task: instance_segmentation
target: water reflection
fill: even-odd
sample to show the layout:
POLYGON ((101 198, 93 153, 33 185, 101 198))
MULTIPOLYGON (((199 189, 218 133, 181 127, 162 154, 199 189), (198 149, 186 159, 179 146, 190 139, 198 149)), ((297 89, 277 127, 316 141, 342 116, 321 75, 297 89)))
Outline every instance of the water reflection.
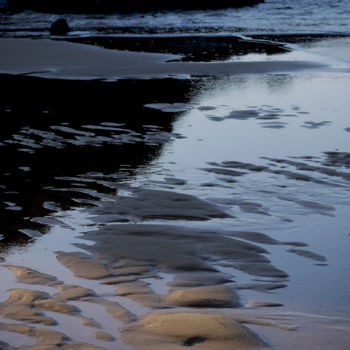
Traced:
POLYGON ((0 206, 1 234, 3 238, 1 242, 2 249, 10 244, 24 244, 39 233, 36 231, 46 232, 38 217, 43 217, 57 207, 64 209, 79 205, 79 200, 95 198, 97 193, 116 193, 116 188, 94 178, 88 184, 68 179, 80 174, 93 173, 102 175, 118 173, 117 182, 135 173, 138 167, 147 163, 158 155, 164 144, 179 136, 171 133, 172 123, 176 117, 174 113, 161 114, 161 112, 144 107, 146 103, 188 101, 193 83, 187 80, 156 80, 123 81, 111 83, 96 81, 72 81, 40 79, 31 77, 2 75, 0 79, 4 87, 0 104, 0 115, 2 122, 0 133, 0 155, 2 166, 0 176, 0 191, 2 200, 0 206))
MULTIPOLYGON (((165 294, 169 288, 224 287, 228 284, 238 290, 243 307, 275 306, 287 312, 286 322, 291 320, 290 309, 335 314, 337 307, 348 318, 346 304, 348 287, 346 259, 349 247, 347 212, 349 208, 348 190, 350 182, 347 121, 349 78, 343 74, 297 74, 290 75, 241 75, 228 78, 205 78, 190 80, 166 80, 122 81, 114 83, 53 81, 26 77, 2 77, 8 88, 1 103, 1 115, 8 120, 1 132, 1 155, 4 166, 0 177, 1 181, 3 235, 2 248, 22 244, 44 231, 45 225, 56 225, 47 214, 60 208, 94 206, 83 211, 75 218, 77 231, 67 230, 65 239, 72 243, 68 235, 84 233, 72 249, 83 249, 92 255, 53 253, 52 249, 63 246, 61 233, 54 230, 44 237, 52 244, 31 245, 32 253, 27 255, 28 266, 43 270, 41 256, 33 267, 33 251, 48 250, 55 265, 61 263, 86 286, 100 285, 100 279, 90 279, 90 269, 75 267, 98 265, 113 275, 107 283, 117 283, 117 298, 139 302, 148 307, 164 307, 163 296, 154 294, 153 279, 161 282, 165 294), (87 216, 93 216, 89 233, 82 223, 87 216), (163 280, 161 276, 164 272, 173 277, 163 280), (86 245, 81 238, 91 240, 86 245), (73 264, 63 258, 76 260, 73 264)), ((179 304, 179 306, 203 306, 203 304, 179 304)), ((11 262, 17 265, 18 255, 11 262)))
MULTIPOLYGON (((290 236, 290 231, 301 225, 308 226, 302 221, 312 215, 336 217, 337 209, 345 200, 344 187, 348 186, 349 174, 339 169, 347 160, 349 154, 337 151, 328 153, 324 156, 322 152, 344 147, 348 143, 343 126, 346 103, 344 88, 348 83, 347 77, 335 74, 296 74, 292 75, 240 75, 227 78, 205 78, 189 80, 133 80, 110 83, 97 81, 83 82, 54 81, 27 77, 2 77, 8 87, 1 105, 1 113, 8 122, 1 131, 1 154, 4 166, 1 178, 3 233, 2 244, 24 243, 43 232, 47 218, 43 219, 52 209, 94 205, 102 199, 112 199, 110 205, 102 203, 98 210, 101 222, 129 222, 135 220, 182 220, 186 217, 198 217, 188 209, 181 211, 178 198, 168 207, 170 194, 156 192, 163 189, 193 194, 221 206, 228 215, 228 220, 213 220, 205 225, 218 230, 237 228, 246 234, 253 232, 266 235, 279 242, 281 246, 294 246, 294 248, 271 248, 271 262, 287 273, 295 272, 288 263, 285 267, 278 258, 282 253, 299 258, 306 258, 322 265, 330 253, 314 249, 315 241, 302 235, 290 236), (150 213, 141 215, 145 208, 139 208, 140 193, 126 183, 142 188, 149 187, 156 191, 140 199, 150 213), (131 193, 132 199, 118 192, 122 185, 131 193), (158 213, 165 208, 172 208, 160 218, 158 213), (331 93, 335 89, 340 92, 335 96, 331 93)), ((248 274, 260 276, 251 266, 228 263, 230 267, 248 274)), ((218 264, 226 267, 226 259, 220 251, 218 264)))
MULTIPOLYGON (((349 135, 345 128, 348 124, 348 100, 346 93, 350 83, 347 74, 300 73, 286 76, 266 75, 243 76, 202 80, 202 89, 191 102, 197 106, 186 113, 186 118, 175 121, 175 129, 186 137, 171 145, 162 155, 156 165, 165 164, 174 176, 187 180, 185 190, 223 206, 236 219, 220 222, 220 228, 260 232, 282 241, 292 241, 300 246, 284 250, 274 246, 268 248, 271 254, 267 256, 277 268, 285 270, 290 276, 288 286, 273 300, 310 310, 339 307, 345 303, 344 294, 349 284, 344 279, 346 252, 349 246, 347 222, 344 218, 344 211, 349 209, 348 191, 349 187, 349 135), (315 275, 312 285, 307 280, 315 275), (332 287, 326 283, 332 278, 332 287), (327 289, 326 293, 317 292, 327 289)), ((237 275, 241 281, 248 276, 237 275)), ((250 292, 250 297, 258 297, 250 292)), ((149 183, 149 179, 145 178, 145 183, 149 183)))

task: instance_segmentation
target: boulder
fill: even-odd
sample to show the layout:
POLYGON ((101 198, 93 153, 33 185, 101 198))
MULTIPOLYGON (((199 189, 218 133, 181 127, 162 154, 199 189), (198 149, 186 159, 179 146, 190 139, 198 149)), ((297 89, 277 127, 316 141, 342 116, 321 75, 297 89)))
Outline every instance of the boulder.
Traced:
POLYGON ((60 18, 53 22, 50 28, 50 33, 53 35, 65 35, 71 30, 66 20, 62 18, 60 18))
POLYGON ((192 312, 180 311, 163 311, 159 312, 152 312, 140 318, 138 321, 119 328, 122 341, 138 350, 150 350, 181 349, 185 347, 192 346, 197 349, 206 349, 225 350, 229 349, 250 350, 267 350, 269 348, 258 336, 225 313, 192 312))
POLYGON ((239 306, 238 296, 237 295, 231 286, 223 285, 216 286, 209 286, 192 288, 176 290, 171 292, 164 300, 166 304, 174 306, 182 306, 205 307, 235 307, 239 306))

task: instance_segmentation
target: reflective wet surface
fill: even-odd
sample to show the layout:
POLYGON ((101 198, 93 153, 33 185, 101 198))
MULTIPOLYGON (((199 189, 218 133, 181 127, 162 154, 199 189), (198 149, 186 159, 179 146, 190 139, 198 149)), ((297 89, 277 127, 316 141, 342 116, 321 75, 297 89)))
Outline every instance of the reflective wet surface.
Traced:
POLYGON ((163 144, 180 136, 173 133, 171 123, 176 116, 173 114, 164 116, 143 106, 145 103, 169 99, 168 90, 173 91, 172 98, 177 101, 185 99, 192 82, 176 80, 170 81, 126 81, 115 84, 96 82, 75 82, 42 80, 33 78, 2 76, 2 81, 6 88, 3 92, 1 102, 1 117, 3 124, 1 131, 1 145, 0 149, 2 161, 1 181, 2 203, 2 242, 27 241, 27 235, 18 231, 25 229, 38 229, 36 217, 44 216, 53 209, 66 208, 77 204, 78 198, 93 198, 98 190, 108 193, 116 193, 115 185, 109 186, 107 177, 105 184, 103 176, 123 179, 134 173, 137 167, 148 162, 158 154, 163 144), (88 183, 74 183, 64 178, 84 174, 100 177, 100 181, 93 180, 88 183), (69 187, 65 192, 58 189, 69 187))
MULTIPOLYGON (((45 311, 46 317, 30 314, 32 321, 64 333, 74 340, 97 345, 107 349, 141 347, 127 335, 135 319, 137 328, 136 339, 142 339, 149 322, 157 321, 157 310, 167 308, 170 325, 176 321, 180 310, 214 315, 227 321, 227 314, 256 331, 268 345, 280 349, 309 349, 315 347, 326 350, 335 342, 338 349, 347 349, 349 335, 348 266, 349 236, 350 127, 348 94, 350 83, 347 57, 338 50, 326 50, 322 44, 299 54, 325 56, 333 69, 270 74, 241 74, 177 79, 101 81, 79 81, 53 80, 24 76, 2 75, 1 80, 6 88, 2 94, 0 110, 2 120, 0 154, 2 165, 0 177, 1 209, 1 279, 1 339, 14 346, 31 345, 41 336, 35 331, 18 331, 22 336, 14 341, 8 321, 24 325, 31 309, 45 311), (24 306, 20 303, 23 291, 17 288, 30 288, 47 294, 36 294, 24 306), (93 329, 86 316, 101 324, 101 330, 117 339, 107 340, 106 334, 90 336, 93 329), (62 315, 63 304, 79 307, 81 312, 73 311, 62 315), (12 312, 14 298, 21 307, 12 312), (201 292, 193 299, 191 288, 201 292), (219 292, 212 296, 211 287, 219 288, 219 292), (57 313, 57 300, 62 310, 57 313)), ((226 345, 214 339, 198 338, 192 335, 173 346, 211 341, 220 349, 226 345)), ((243 58, 269 60, 265 55, 243 58)), ((175 336, 164 329, 165 339, 175 336)), ((72 346, 68 339, 56 343, 72 346)), ((148 346, 162 346, 160 339, 148 346)))

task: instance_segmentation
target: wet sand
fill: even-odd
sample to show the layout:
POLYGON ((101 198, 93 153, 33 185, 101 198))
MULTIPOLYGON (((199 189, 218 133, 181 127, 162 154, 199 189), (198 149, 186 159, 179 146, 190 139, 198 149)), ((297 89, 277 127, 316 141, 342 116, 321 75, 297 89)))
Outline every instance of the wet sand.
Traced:
POLYGON ((172 62, 181 57, 176 55, 104 50, 98 47, 62 42, 57 42, 44 39, 33 40, 29 39, 8 39, 0 38, 0 47, 3 54, 0 59, 0 73, 7 74, 21 74, 49 78, 74 79, 101 79, 114 80, 122 78, 148 78, 180 77, 241 74, 244 70, 245 74, 283 72, 323 67, 321 63, 291 60, 283 61, 248 62, 212 62, 208 63, 202 62, 172 62))
POLYGON ((191 346, 200 349, 312 349, 348 349, 350 321, 347 297, 346 261, 349 241, 347 220, 349 179, 348 124, 344 117, 348 104, 344 87, 349 86, 348 67, 339 72, 336 64, 326 66, 322 59, 304 61, 308 53, 296 61, 281 57, 242 61, 201 63, 167 62, 179 57, 166 54, 119 52, 79 44, 23 39, 0 39, 0 46, 8 53, 0 58, 1 79, 8 84, 7 99, 1 106, 2 117, 12 118, 3 132, 1 149, 14 157, 0 178, 4 199, 3 218, 11 218, 11 223, 4 225, 1 250, 0 349, 180 349, 191 346), (9 178, 16 173, 23 183, 14 186, 9 178), (68 94, 50 94, 57 86, 68 94), (35 196, 28 189, 28 183, 38 190, 35 196), (192 79, 163 79, 173 75, 192 79), (78 89, 84 93, 83 101, 74 92, 78 89), (163 77, 159 80, 141 80, 145 77, 163 77), (56 166, 44 166, 50 158, 56 166), (20 202, 23 193, 30 201, 20 202))

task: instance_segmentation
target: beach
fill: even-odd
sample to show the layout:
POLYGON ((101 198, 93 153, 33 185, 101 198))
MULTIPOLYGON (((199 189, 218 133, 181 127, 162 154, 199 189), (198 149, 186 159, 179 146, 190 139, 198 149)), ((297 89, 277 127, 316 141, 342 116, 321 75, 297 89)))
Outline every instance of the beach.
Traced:
POLYGON ((0 153, 3 166, 0 176, 1 207, 0 260, 0 349, 170 349, 192 347, 198 349, 347 350, 350 342, 349 265, 350 232, 349 228, 350 130, 348 93, 350 85, 350 39, 347 33, 270 33, 228 33, 164 34, 83 35, 53 36, 3 35, 0 39, 0 79, 4 87, 0 107, 3 126, 0 132, 0 153))

